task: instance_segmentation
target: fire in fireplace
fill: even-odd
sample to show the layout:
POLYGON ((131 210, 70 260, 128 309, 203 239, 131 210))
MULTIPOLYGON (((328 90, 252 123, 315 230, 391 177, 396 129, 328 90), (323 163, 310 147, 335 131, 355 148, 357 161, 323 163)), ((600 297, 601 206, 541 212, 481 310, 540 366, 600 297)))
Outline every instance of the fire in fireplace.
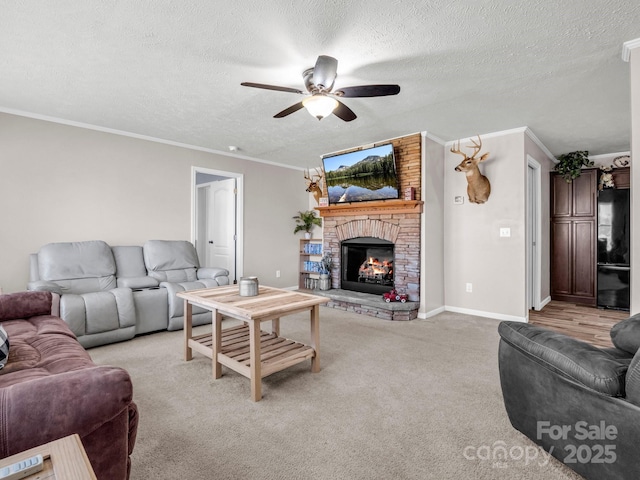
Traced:
POLYGON ((382 239, 370 237, 360 237, 343 241, 341 245, 341 288, 343 289, 368 293, 385 293, 394 287, 394 244, 382 239))
POLYGON ((360 282, 381 284, 388 285, 393 285, 393 261, 385 259, 386 260, 379 260, 378 258, 370 257, 360 266, 358 280, 360 282))

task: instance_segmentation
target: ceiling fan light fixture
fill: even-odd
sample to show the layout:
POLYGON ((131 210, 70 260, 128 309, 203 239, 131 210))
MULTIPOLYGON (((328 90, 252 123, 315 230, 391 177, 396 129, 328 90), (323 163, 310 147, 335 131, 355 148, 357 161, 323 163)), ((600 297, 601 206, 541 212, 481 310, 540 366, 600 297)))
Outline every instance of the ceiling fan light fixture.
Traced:
POLYGON ((339 103, 338 101, 325 95, 320 95, 316 94, 306 98, 302 102, 303 105, 311 115, 319 120, 331 114, 335 110, 339 103))

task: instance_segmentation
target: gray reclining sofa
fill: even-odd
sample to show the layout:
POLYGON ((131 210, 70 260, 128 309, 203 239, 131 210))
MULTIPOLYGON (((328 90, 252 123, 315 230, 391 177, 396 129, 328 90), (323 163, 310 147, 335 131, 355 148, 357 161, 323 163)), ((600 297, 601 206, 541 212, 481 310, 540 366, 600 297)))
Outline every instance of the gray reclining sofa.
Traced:
MULTIPOLYGON (((183 327, 183 302, 175 296, 180 291, 213 287, 229 284, 228 271, 221 268, 200 268, 196 250, 190 242, 182 241, 150 240, 142 246, 110 246, 102 241, 50 243, 41 247, 37 254, 31 254, 30 280, 28 290, 51 291, 60 295, 60 314, 85 348, 126 340, 139 334, 162 330, 175 330, 183 327)), ((203 309, 194 308, 194 326, 211 322, 211 314, 203 309)))

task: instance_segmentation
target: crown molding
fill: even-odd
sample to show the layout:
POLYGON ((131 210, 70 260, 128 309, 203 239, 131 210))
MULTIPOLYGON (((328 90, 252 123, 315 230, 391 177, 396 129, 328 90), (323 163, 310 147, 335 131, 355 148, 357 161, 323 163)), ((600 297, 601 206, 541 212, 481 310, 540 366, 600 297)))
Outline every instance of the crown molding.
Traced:
POLYGON ((543 152, 552 162, 557 163, 559 162, 552 153, 548 149, 538 138, 529 127, 525 127, 525 133, 543 152))
POLYGON ((425 138, 428 138, 433 141, 443 146, 445 146, 447 142, 444 140, 426 131, 424 132, 423 133, 425 138))
POLYGON ((623 61, 628 62, 630 61, 631 51, 632 50, 640 47, 640 38, 636 38, 638 39, 631 40, 623 43, 622 56, 623 61))
POLYGON ((482 134, 475 135, 471 137, 462 138, 448 141, 445 142, 445 147, 451 146, 459 142, 461 143, 471 141, 472 139, 474 140, 479 136, 486 139, 487 138, 500 137, 506 135, 517 133, 524 133, 527 127, 518 127, 518 128, 482 134))
MULTIPOLYGON (((489 133, 481 136, 485 139, 487 138, 498 137, 518 133, 523 133, 529 137, 542 151, 551 161, 557 163, 557 160, 553 154, 549 150, 538 138, 529 127, 519 127, 517 128, 489 133)), ((459 141, 464 142, 471 141, 471 139, 475 139, 475 137, 470 137, 466 138, 462 138, 458 140, 446 142, 445 146, 450 146, 459 141)))

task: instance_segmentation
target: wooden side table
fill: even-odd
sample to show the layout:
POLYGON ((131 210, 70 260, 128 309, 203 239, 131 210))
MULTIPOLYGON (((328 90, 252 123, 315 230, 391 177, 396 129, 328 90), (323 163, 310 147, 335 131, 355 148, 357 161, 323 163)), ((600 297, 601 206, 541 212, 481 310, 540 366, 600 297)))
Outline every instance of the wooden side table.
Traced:
POLYGON ((97 480, 94 472, 78 435, 74 434, 30 449, 0 460, 0 469, 7 466, 38 454, 42 455, 44 459, 44 467, 41 471, 24 478, 28 480, 97 480))

